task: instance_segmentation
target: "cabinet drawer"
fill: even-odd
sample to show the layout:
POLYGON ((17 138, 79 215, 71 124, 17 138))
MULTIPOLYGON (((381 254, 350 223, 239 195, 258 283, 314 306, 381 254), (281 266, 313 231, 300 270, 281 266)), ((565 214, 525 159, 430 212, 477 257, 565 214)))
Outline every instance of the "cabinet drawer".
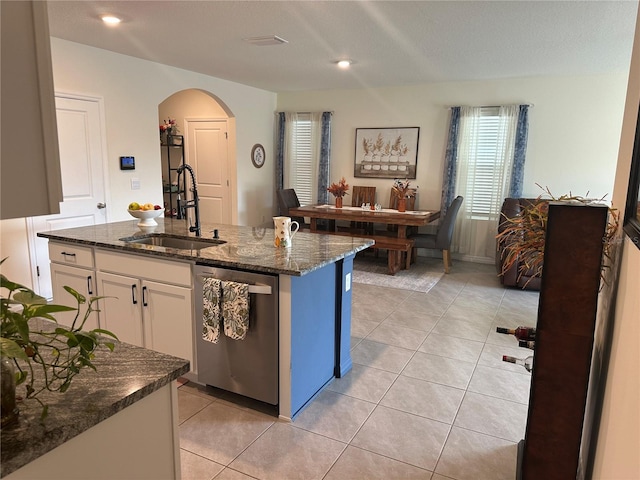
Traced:
POLYGON ((49 242, 49 257, 51 262, 72 265, 80 267, 90 268, 94 268, 93 249, 90 247, 84 247, 63 243, 55 243, 49 242))
POLYGON ((117 253, 98 249, 95 253, 96 269, 100 271, 116 273, 116 274, 127 275, 142 279, 153 280, 164 283, 191 287, 192 283, 191 268, 191 264, 182 262, 161 259, 158 257, 146 257, 139 255, 117 253))

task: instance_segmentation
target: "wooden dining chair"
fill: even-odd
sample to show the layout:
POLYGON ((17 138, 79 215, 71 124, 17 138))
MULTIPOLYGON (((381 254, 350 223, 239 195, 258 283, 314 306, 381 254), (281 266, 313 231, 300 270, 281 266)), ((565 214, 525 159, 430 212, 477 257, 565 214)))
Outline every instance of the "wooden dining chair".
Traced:
MULTIPOLYGON (((352 199, 351 206, 360 207, 364 204, 368 203, 371 204, 375 204, 376 187, 372 186, 353 186, 351 193, 352 199)), ((350 222, 348 231, 367 233, 373 233, 373 223, 354 222, 350 222)))

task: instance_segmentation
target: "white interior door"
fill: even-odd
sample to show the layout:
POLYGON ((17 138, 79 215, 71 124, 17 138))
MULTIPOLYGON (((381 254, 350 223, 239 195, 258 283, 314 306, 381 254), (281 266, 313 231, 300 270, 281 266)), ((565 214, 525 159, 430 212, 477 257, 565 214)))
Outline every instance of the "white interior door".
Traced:
POLYGON ((103 145, 104 131, 101 100, 96 98, 74 97, 56 95, 56 107, 63 191, 63 201, 60 205, 60 214, 27 218, 28 231, 32 266, 36 280, 34 287, 38 294, 51 299, 52 293, 47 240, 35 236, 39 232, 106 223, 104 167, 104 152, 103 145))
MULTIPOLYGON (((193 167, 196 174, 197 185, 200 202, 200 215, 202 223, 225 224, 231 224, 231 202, 229 174, 227 120, 189 120, 187 136, 187 162, 193 167)), ((190 208, 189 215, 193 214, 190 208)))

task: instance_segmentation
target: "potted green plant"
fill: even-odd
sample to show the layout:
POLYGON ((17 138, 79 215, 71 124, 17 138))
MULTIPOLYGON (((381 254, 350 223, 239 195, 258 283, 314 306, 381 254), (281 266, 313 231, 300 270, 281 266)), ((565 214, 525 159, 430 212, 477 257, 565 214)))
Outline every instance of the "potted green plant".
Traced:
POLYGON ((48 415, 48 406, 37 397, 43 391, 64 393, 70 386, 73 378, 84 368, 96 369, 92 362, 98 347, 103 346, 113 352, 114 344, 108 337, 118 340, 112 332, 103 329, 83 330, 86 321, 91 313, 98 310, 94 306, 101 297, 87 298, 68 286, 63 287, 76 299, 77 308, 47 303, 46 299, 34 293, 31 289, 7 279, 4 274, 0 274, 0 285, 2 292, 0 303, 0 352, 2 371, 2 426, 9 424, 17 419, 16 396, 16 387, 25 384, 25 399, 33 399, 42 406, 41 421, 48 415), (57 323, 54 313, 74 310, 77 312, 71 326, 67 327, 57 323), (81 305, 86 305, 84 315, 80 310, 81 305))

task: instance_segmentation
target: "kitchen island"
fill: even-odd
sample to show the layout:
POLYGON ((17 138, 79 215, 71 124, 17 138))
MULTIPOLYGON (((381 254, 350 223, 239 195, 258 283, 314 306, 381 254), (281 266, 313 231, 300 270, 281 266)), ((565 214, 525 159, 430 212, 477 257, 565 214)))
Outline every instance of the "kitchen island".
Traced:
POLYGON ((97 276, 96 295, 111 295, 109 288, 122 280, 118 298, 134 297, 134 304, 150 302, 149 314, 138 306, 125 305, 115 316, 102 306, 97 323, 119 335, 131 335, 129 342, 192 360, 192 369, 187 378, 198 382, 197 337, 200 333, 195 305, 203 300, 194 294, 196 268, 207 267, 270 275, 277 278, 277 369, 277 411, 282 418, 293 419, 330 381, 350 371, 351 277, 354 254, 374 244, 370 239, 334 236, 303 232, 295 234, 292 248, 274 248, 274 230, 269 228, 246 227, 226 225, 202 225, 203 238, 211 239, 216 231, 221 243, 191 248, 172 248, 137 242, 150 235, 198 240, 188 229, 187 222, 166 218, 153 227, 138 227, 137 220, 39 233, 38 235, 49 239, 55 302, 57 285, 72 266, 83 283, 97 276), (168 292, 158 308, 153 309, 154 291, 168 292), (127 320, 121 327, 111 323, 119 319, 127 320))
MULTIPOLYGON (((87 368, 75 377, 66 393, 44 392, 38 397, 49 406, 49 413, 43 424, 38 421, 42 408, 34 399, 17 403, 20 412, 17 423, 1 428, 1 477, 10 480, 42 478, 55 479, 180 478, 180 473, 176 379, 188 371, 189 366, 186 360, 119 342, 112 353, 103 347, 98 350, 94 362, 97 372, 87 368)), ((18 394, 23 393, 23 386, 18 386, 18 394)))

